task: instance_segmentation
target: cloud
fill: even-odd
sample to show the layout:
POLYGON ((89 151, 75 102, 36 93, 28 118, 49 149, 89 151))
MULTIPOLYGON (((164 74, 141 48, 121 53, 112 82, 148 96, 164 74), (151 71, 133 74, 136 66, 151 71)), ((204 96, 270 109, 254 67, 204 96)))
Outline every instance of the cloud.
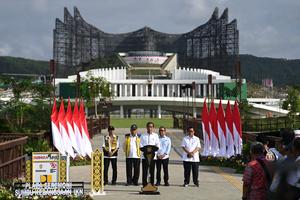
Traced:
POLYGON ((32 6, 35 11, 39 12, 43 12, 47 11, 48 7, 48 2, 50 1, 46 0, 32 0, 32 6))
POLYGON ((0 56, 4 56, 9 55, 11 54, 12 48, 7 44, 0 43, 0 56))
POLYGON ((55 23, 55 18, 63 19, 63 7, 67 6, 73 15, 73 6, 77 6, 85 20, 91 24, 106 32, 113 33, 122 33, 136 30, 145 26, 149 26, 158 31, 169 33, 185 33, 203 24, 209 20, 215 7, 219 7, 219 15, 221 15, 224 9, 228 6, 229 12, 229 20, 237 18, 240 35, 240 53, 244 53, 260 56, 294 58, 299 58, 300 52, 300 47, 299 43, 300 31, 299 23, 300 19, 300 1, 292 0, 253 0, 249 1, 233 0, 131 0, 116 1, 96 0, 83 1, 79 0, 70 1, 66 0, 55 1, 49 0, 31 0, 23 1, 13 0, 7 1, 1 0, 0 15, 0 55, 22 56, 24 57, 47 60, 52 58, 52 36, 55 23))

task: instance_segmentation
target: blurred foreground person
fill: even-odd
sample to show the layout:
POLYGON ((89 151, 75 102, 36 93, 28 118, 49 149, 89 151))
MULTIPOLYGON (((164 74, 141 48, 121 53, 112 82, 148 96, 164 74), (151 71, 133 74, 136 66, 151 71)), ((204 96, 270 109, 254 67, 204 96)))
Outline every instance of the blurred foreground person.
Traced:
POLYGON ((271 185, 270 190, 269 198, 267 199, 278 200, 296 200, 300 199, 300 138, 296 138, 290 143, 292 144, 288 145, 289 149, 286 152, 288 153, 283 161, 278 164, 275 176, 271 185))
POLYGON ((264 151, 264 147, 262 143, 258 142, 254 142, 251 146, 250 152, 251 154, 251 160, 246 167, 244 172, 243 179, 243 195, 242 199, 249 200, 265 200, 267 197, 267 192, 272 180, 272 170, 271 163, 266 160, 265 158, 264 151))

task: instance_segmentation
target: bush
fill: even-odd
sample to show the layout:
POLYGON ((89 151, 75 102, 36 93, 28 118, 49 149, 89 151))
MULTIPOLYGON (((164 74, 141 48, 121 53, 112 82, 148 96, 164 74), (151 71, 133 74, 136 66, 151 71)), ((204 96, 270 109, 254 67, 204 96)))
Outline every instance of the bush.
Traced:
POLYGON ((89 158, 78 158, 78 157, 74 159, 71 159, 70 164, 70 166, 79 166, 90 165, 91 163, 91 159, 89 158))
POLYGON ((208 156, 206 157, 201 157, 201 160, 200 165, 218 166, 221 167, 228 167, 232 168, 236 170, 235 172, 238 173, 243 173, 244 170, 246 165, 244 161, 243 161, 241 156, 233 156, 229 158, 219 157, 214 157, 208 156))
POLYGON ((26 144, 24 147, 24 149, 25 153, 29 155, 30 157, 32 154, 32 152, 47 152, 51 150, 51 149, 47 140, 30 139, 26 144))
POLYGON ((13 199, 17 199, 13 194, 11 191, 6 188, 2 186, 0 186, 0 200, 13 199))

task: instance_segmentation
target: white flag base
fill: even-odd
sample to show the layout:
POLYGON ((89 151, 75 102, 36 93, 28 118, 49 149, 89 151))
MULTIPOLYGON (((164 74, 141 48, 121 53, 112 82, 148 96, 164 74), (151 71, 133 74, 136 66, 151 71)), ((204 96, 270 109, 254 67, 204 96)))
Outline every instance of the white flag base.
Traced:
POLYGON ((106 195, 106 192, 105 191, 101 192, 98 192, 92 191, 88 194, 92 197, 97 196, 102 196, 106 195))

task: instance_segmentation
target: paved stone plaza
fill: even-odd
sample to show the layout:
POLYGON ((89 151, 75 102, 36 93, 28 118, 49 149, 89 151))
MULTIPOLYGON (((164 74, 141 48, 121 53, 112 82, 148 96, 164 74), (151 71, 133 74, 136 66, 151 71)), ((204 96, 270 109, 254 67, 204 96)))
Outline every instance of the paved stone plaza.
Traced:
MULTIPOLYGON (((174 129, 168 129, 167 134, 172 140, 172 148, 170 156, 169 172, 170 180, 170 187, 161 186, 159 187, 160 195, 152 196, 140 195, 139 192, 142 186, 125 186, 126 179, 125 156, 123 150, 124 134, 129 133, 129 129, 116 129, 115 134, 119 135, 121 147, 119 151, 118 164, 118 177, 116 186, 109 185, 105 186, 106 195, 93 198, 96 199, 148 199, 152 198, 163 199, 215 199, 230 200, 241 199, 242 193, 242 187, 241 174, 235 174, 233 169, 205 166, 200 166, 199 171, 199 176, 200 188, 196 187, 191 183, 189 187, 182 187, 183 181, 183 168, 180 156, 181 150, 180 145, 183 134, 182 130, 174 129)), ((84 181, 87 191, 89 190, 91 177, 90 166, 79 166, 75 167, 71 167, 70 174, 70 181, 84 181)), ((103 136, 107 132, 103 129, 103 133, 95 136, 93 140, 93 149, 99 148, 102 146, 103 136)), ((109 182, 111 179, 111 165, 109 171, 109 182)), ((138 130, 143 133, 147 130, 143 128, 138 130)), ((140 176, 140 185, 141 183, 141 174, 140 176)))

